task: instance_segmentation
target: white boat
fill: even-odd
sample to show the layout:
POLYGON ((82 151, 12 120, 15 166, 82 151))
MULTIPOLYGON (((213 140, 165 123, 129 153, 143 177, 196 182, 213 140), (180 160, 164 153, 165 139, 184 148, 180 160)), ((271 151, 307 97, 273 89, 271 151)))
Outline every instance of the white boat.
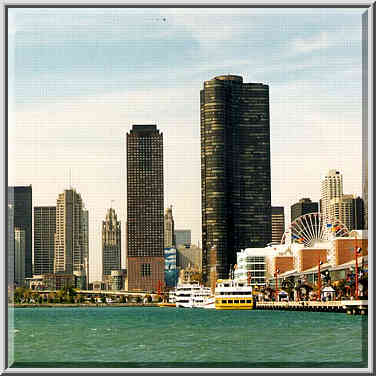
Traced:
POLYGON ((204 307, 205 302, 206 298, 211 295, 211 289, 207 287, 202 286, 197 282, 190 282, 188 283, 178 284, 175 290, 175 295, 176 307, 193 308, 200 308, 204 307))
POLYGON ((215 306, 215 298, 214 296, 210 296, 206 298, 204 302, 203 308, 208 309, 213 309, 217 308, 215 306))

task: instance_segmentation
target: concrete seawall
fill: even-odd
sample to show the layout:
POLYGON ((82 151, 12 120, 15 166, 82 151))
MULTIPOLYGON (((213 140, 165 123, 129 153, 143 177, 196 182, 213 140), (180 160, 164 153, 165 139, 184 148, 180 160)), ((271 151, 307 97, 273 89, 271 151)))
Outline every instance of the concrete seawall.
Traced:
POLYGON ((316 301, 282 302, 257 302, 256 309, 265 310, 279 310, 296 311, 331 312, 337 312, 351 314, 357 314, 368 315, 368 300, 344 300, 342 301, 330 301, 324 302, 316 301))

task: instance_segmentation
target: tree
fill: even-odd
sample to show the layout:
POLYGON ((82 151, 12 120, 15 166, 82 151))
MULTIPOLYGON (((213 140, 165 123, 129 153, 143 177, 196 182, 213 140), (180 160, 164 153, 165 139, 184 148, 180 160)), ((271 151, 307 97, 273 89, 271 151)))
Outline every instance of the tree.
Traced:
POLYGON ((54 302, 56 298, 55 293, 50 292, 48 295, 47 300, 49 303, 53 303, 54 302))
POLYGON ((29 289, 27 289, 24 287, 17 287, 14 292, 14 299, 15 303, 19 303, 25 299, 25 292, 29 289))
POLYGON ((59 303, 63 303, 65 300, 65 294, 64 290, 59 290, 56 292, 56 296, 55 300, 59 303))

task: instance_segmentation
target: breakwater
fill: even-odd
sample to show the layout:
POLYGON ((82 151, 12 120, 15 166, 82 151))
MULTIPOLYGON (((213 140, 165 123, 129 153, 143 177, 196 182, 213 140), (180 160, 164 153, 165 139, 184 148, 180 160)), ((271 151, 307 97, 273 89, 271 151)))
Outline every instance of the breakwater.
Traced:
POLYGON ((276 302, 257 302, 256 309, 265 310, 279 310, 296 311, 337 312, 351 314, 359 314, 364 315, 368 314, 368 300, 345 300, 341 301, 329 301, 325 302, 319 301, 276 302))

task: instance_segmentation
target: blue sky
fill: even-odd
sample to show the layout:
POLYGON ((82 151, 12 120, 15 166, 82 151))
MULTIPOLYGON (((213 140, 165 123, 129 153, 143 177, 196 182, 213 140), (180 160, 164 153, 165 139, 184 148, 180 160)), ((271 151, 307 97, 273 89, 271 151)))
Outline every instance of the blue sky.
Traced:
MULTIPOLYGON (((272 182, 272 204, 284 207, 289 220, 289 206, 304 196, 319 200, 320 179, 332 167, 344 173, 344 193, 361 194, 361 19, 362 9, 119 9, 9 9, 9 183, 14 185, 33 184, 33 205, 52 205, 61 191, 68 186, 69 167, 72 171, 72 184, 81 194, 90 212, 90 244, 92 260, 100 260, 100 225, 112 200, 125 229, 126 205, 125 135, 133 123, 147 122, 156 123, 164 135, 165 177, 165 207, 172 205, 177 228, 191 228, 194 243, 201 238, 200 187, 199 93, 205 80, 226 73, 242 75, 245 82, 261 82, 270 86, 272 182)), ((92 275, 99 275, 99 263, 93 263, 92 275)))

